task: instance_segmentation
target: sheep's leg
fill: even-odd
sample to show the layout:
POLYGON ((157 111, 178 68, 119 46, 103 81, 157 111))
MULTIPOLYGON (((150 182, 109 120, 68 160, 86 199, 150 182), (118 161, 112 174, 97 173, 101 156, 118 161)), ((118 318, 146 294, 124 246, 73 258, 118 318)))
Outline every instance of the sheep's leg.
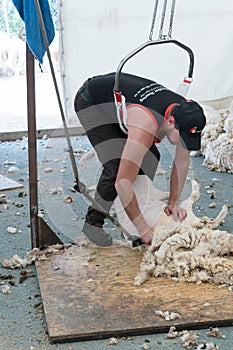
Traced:
POLYGON ((220 212, 217 217, 209 222, 208 221, 207 227, 213 229, 214 229, 218 228, 220 224, 227 215, 228 213, 228 207, 227 205, 223 205, 223 206, 220 212))
POLYGON ((195 180, 193 180, 192 183, 192 191, 190 199, 190 203, 191 207, 198 199, 199 201, 200 195, 200 187, 199 183, 195 180))

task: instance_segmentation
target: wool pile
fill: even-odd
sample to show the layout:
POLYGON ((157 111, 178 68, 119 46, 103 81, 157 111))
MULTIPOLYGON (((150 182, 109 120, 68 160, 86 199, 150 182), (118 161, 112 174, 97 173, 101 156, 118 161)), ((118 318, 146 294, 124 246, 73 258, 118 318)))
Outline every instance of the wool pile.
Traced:
POLYGON ((215 230, 204 225, 196 226, 181 224, 175 229, 168 234, 165 226, 159 226, 156 230, 152 243, 143 257, 139 273, 135 279, 135 285, 142 285, 148 278, 160 276, 168 278, 174 278, 181 281, 195 282, 197 283, 206 282, 229 286, 233 286, 233 235, 225 231, 215 230))
POLYGON ((202 138, 202 145, 201 150, 196 152, 192 152, 192 155, 204 155, 204 161, 203 163, 208 169, 217 171, 218 172, 226 172, 233 173, 233 101, 229 107, 230 108, 217 110, 210 106, 202 105, 207 120, 206 125, 203 131, 202 138))

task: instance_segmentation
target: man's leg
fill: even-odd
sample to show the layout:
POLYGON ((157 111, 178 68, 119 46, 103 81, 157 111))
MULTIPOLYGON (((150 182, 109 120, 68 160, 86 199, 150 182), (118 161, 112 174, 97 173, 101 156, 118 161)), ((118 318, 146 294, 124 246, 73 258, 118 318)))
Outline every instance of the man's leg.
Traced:
POLYGON ((105 246, 111 245, 112 241, 111 237, 103 230, 102 226, 106 217, 105 213, 108 213, 116 196, 115 183, 119 165, 119 161, 126 141, 126 135, 122 132, 117 123, 113 123, 111 115, 113 113, 112 106, 108 105, 104 105, 100 106, 94 106, 78 112, 78 116, 84 128, 89 139, 95 150, 102 165, 103 169, 97 185, 96 193, 94 198, 103 209, 103 212, 91 205, 88 209, 83 230, 83 231, 92 242, 98 245, 105 246))
POLYGON ((125 143, 125 137, 120 139, 121 134, 117 125, 106 125, 102 128, 100 127, 97 129, 87 132, 88 137, 93 145, 103 168, 101 175, 99 179, 94 197, 96 201, 103 209, 103 211, 101 211, 93 205, 89 206, 85 220, 83 231, 93 243, 103 246, 109 246, 112 242, 112 238, 106 233, 102 227, 106 216, 105 214, 108 213, 116 197, 117 193, 115 187, 115 182, 118 171, 120 159, 125 143), (108 139, 114 136, 115 138, 108 139), (117 133, 119 137, 117 138, 117 133))
MULTIPOLYGON (((87 131, 87 135, 89 139, 94 147, 103 168, 97 186, 95 196, 95 200, 103 207, 105 212, 109 212, 113 202, 117 195, 115 187, 115 182, 118 171, 120 160, 125 144, 126 140, 126 136, 120 129, 118 125, 114 124, 106 124, 106 125, 87 131)), ((91 224, 96 223, 103 224, 105 216, 104 212, 100 212, 95 208, 91 209, 90 206, 87 216, 86 220, 91 224)))
POLYGON ((104 222, 105 217, 106 217, 105 213, 109 213, 109 211, 117 195, 115 187, 115 182, 118 170, 120 159, 113 159, 103 165, 103 170, 99 179, 96 190, 95 195, 95 199, 101 206, 105 211, 101 212, 96 208, 94 206, 90 206, 87 213, 86 218, 86 222, 92 225, 97 224, 102 226, 104 222))

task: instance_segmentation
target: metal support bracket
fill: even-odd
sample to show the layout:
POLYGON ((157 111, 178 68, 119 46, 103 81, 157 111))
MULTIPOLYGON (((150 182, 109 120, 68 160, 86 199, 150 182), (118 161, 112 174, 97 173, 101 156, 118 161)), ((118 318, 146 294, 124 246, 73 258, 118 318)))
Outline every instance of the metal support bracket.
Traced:
POLYGON ((162 40, 158 39, 159 40, 149 40, 142 44, 132 51, 121 60, 118 66, 115 74, 115 78, 114 91, 120 91, 119 87, 120 81, 120 74, 125 63, 134 56, 145 48, 149 46, 165 44, 174 44, 180 47, 186 51, 189 55, 190 61, 189 66, 188 73, 187 77, 191 79, 192 80, 193 71, 194 65, 194 56, 193 52, 189 47, 182 43, 177 40, 171 39, 162 40))
POLYGON ((37 172, 37 152, 36 133, 36 129, 35 86, 34 58, 34 57, 27 45, 26 50, 27 81, 27 98, 28 132, 28 151, 29 173, 29 182, 30 204, 30 213, 31 235, 31 242, 32 248, 38 247, 37 248, 50 245, 57 244, 63 244, 62 240, 58 237, 41 217, 38 217, 38 195, 37 172))

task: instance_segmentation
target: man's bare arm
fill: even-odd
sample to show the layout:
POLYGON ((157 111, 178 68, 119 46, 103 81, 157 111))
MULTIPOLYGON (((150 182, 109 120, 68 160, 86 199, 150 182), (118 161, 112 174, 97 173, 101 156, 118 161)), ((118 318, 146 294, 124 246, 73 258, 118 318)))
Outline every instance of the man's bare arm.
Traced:
POLYGON ((179 201, 184 185, 188 172, 190 161, 190 156, 189 151, 183 148, 181 144, 178 144, 176 148, 176 152, 172 170, 171 172, 170 185, 170 195, 168 200, 168 204, 164 210, 167 215, 173 214, 175 221, 180 220, 178 221, 183 221, 187 216, 187 211, 183 208, 179 207, 179 201))
POLYGON ((153 142, 155 131, 151 125, 151 120, 144 110, 139 109, 139 110, 130 111, 128 118, 129 122, 128 125, 128 138, 122 155, 118 173, 115 186, 123 206, 129 218, 134 224, 145 243, 150 243, 151 239, 151 234, 153 230, 146 222, 140 210, 132 184, 138 174, 140 168, 145 154, 147 153, 153 142), (139 114, 143 112, 143 116, 139 114))

